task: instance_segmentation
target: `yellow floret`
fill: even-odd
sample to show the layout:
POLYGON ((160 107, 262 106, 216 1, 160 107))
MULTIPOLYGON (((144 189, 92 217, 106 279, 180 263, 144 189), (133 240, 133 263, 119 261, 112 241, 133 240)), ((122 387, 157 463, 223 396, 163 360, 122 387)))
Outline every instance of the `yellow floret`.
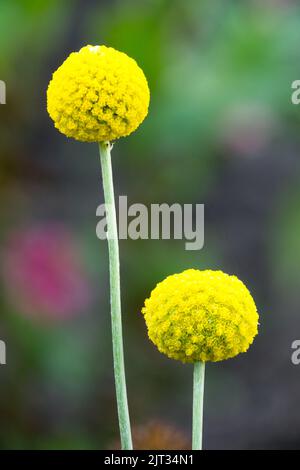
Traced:
POLYGON ((57 129, 67 136, 81 141, 94 142, 111 141, 131 133, 139 126, 147 115, 150 98, 149 88, 144 73, 134 60, 123 53, 107 46, 85 46, 78 52, 73 52, 54 73, 47 90, 47 110, 57 129))
POLYGON ((161 352, 172 358, 183 362, 212 361, 219 361, 227 359, 247 350, 252 343, 258 331, 258 315, 254 301, 246 286, 235 276, 228 275, 219 271, 189 269, 181 273, 170 276, 158 284, 145 302, 142 312, 145 318, 149 337, 161 352), (169 328, 164 328, 167 323, 169 328))

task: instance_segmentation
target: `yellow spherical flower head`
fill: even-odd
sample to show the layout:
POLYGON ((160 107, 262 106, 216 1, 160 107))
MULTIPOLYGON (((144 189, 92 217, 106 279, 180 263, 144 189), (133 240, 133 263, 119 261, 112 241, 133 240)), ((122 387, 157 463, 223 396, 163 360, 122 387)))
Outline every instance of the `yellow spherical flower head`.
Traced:
POLYGON ((147 81, 143 72, 134 60, 123 53, 107 46, 85 46, 78 52, 73 52, 54 73, 47 90, 47 106, 48 112, 58 130, 67 136, 81 141, 94 142, 110 141, 130 134, 139 126, 147 115, 150 97, 147 81))
POLYGON ((144 315, 150 339, 160 351, 169 357, 183 362, 212 361, 221 361, 235 356, 240 353, 247 351, 258 331, 258 315, 254 301, 246 286, 235 276, 228 275, 220 271, 190 269, 181 273, 170 276, 156 286, 147 300, 142 311, 144 315))

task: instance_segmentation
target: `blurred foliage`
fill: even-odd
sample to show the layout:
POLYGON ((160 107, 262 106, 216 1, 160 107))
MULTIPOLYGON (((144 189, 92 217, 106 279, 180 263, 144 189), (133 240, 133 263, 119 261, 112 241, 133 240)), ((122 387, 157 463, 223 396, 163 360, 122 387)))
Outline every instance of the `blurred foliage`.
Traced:
POLYGON ((45 46, 50 40, 53 46, 63 34, 63 29, 66 24, 68 13, 68 5, 70 6, 72 2, 61 2, 57 0, 46 0, 42 2, 35 0, 17 0, 13 2, 5 0, 0 0, 0 7, 1 14, 0 19, 0 39, 2 50, 0 62, 0 68, 7 76, 2 78, 14 79, 14 75, 16 68, 20 71, 20 65, 24 65, 23 73, 29 72, 30 80, 34 78, 32 67, 38 66, 38 61, 42 62, 45 51, 45 46), (16 63, 21 60, 21 64, 16 63))
POLYGON ((205 448, 299 448, 300 417, 295 411, 300 390, 298 371, 290 363, 290 346, 299 331, 299 296, 297 283, 300 267, 298 241, 300 233, 299 200, 300 111, 290 103, 291 83, 299 77, 300 49, 300 6, 292 0, 280 1, 155 0, 75 1, 0 0, 0 78, 7 82, 7 104, 0 107, 0 131, 1 263, 7 237, 12 230, 42 222, 59 221, 76 234, 90 273, 96 300, 82 315, 54 324, 42 324, 12 306, 5 285, 1 283, 0 338, 6 340, 8 347, 8 364, 0 370, 0 448, 108 448, 117 438, 117 422, 113 383, 109 309, 107 244, 96 239, 96 206, 103 200, 96 146, 69 141, 56 132, 46 113, 45 92, 51 74, 70 52, 86 44, 107 44, 124 51, 136 59, 145 71, 151 88, 151 103, 149 116, 139 130, 128 138, 116 143, 113 154, 116 194, 127 194, 129 203, 205 203, 205 248, 199 252, 185 251, 184 241, 124 241, 120 243, 125 347, 131 420, 139 425, 157 417, 187 431, 191 422, 191 369, 163 358, 148 340, 140 310, 144 300, 156 283, 167 275, 188 268, 217 268, 236 273, 250 286, 261 315, 260 335, 248 354, 232 361, 207 367, 205 448))

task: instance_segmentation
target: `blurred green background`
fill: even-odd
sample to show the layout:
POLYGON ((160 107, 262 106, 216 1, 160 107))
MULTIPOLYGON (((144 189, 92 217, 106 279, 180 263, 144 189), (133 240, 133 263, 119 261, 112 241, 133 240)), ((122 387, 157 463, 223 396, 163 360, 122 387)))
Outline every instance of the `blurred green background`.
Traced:
POLYGON ((83 1, 33 0, 0 0, 0 78, 7 84, 7 104, 0 106, 0 158, 1 236, 0 337, 7 344, 7 366, 0 366, 0 447, 6 449, 101 449, 118 447, 118 431, 113 379, 110 328, 107 243, 96 238, 96 208, 103 200, 97 145, 73 142, 57 132, 47 114, 45 92, 52 73, 71 52, 87 44, 108 44, 133 56, 144 70, 152 92, 149 116, 136 133, 114 145, 113 160, 116 194, 127 195, 129 203, 205 203, 205 247, 200 251, 185 251, 184 241, 124 241, 120 242, 125 355, 130 411, 137 448, 190 448, 192 368, 164 358, 148 340, 140 309, 155 284, 168 275, 190 267, 219 269, 238 275, 252 291, 260 313, 260 333, 248 353, 227 362, 208 365, 206 378, 204 447, 208 449, 300 449, 300 366, 291 365, 291 343, 300 337, 299 302, 300 240, 300 108, 291 104, 291 83, 300 77, 300 8, 297 1, 271 0, 224 1, 210 0, 87 0, 83 1))

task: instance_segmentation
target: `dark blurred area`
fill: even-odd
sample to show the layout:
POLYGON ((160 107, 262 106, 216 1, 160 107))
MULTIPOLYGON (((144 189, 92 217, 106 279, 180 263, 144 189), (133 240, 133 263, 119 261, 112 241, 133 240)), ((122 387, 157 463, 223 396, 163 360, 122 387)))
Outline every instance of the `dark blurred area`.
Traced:
POLYGON ((151 89, 151 104, 148 117, 138 131, 114 144, 113 163, 116 195, 128 195, 128 203, 205 203, 205 247, 199 251, 186 251, 184 240, 120 241, 125 356, 130 412, 138 449, 190 447, 192 403, 192 368, 163 357, 148 340, 141 310, 144 300, 160 279, 190 267, 219 269, 238 275, 252 291, 260 314, 260 332, 248 353, 222 363, 206 365, 204 448, 209 449, 300 449, 300 368, 291 363, 291 343, 300 337, 299 302, 300 240, 300 108, 291 104, 291 83, 300 78, 300 5, 294 0, 253 0, 241 1, 193 0, 116 0, 112 1, 0 0, 0 77, 7 86, 6 104, 0 106, 1 287, 0 338, 7 344, 7 364, 0 367, 0 449, 111 449, 119 441, 113 377, 110 325, 107 245, 96 238, 96 208, 103 200, 100 168, 96 145, 70 141, 55 130, 46 110, 46 89, 52 73, 71 52, 87 44, 107 44, 134 57, 145 72, 151 89))

